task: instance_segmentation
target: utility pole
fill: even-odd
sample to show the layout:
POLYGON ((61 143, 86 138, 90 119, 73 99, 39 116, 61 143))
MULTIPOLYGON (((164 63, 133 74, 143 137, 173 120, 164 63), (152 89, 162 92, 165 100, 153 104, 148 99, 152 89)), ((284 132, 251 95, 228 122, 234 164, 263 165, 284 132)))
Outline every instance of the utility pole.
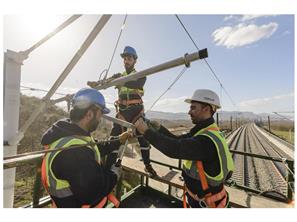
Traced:
POLYGON ((268 114, 268 128, 271 133, 270 119, 270 116, 268 114))
POLYGON ((230 122, 231 132, 232 130, 232 115, 230 118, 230 122))

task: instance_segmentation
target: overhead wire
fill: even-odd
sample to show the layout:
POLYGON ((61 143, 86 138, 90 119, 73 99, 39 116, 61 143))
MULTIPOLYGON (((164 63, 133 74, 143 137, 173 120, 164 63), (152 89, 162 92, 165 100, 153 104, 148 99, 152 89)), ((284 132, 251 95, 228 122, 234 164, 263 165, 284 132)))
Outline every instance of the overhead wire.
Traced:
MULTIPOLYGON (((21 85, 22 88, 25 89, 33 91, 35 91, 48 92, 48 90, 37 88, 29 87, 27 86, 23 86, 21 85)), ((58 92, 53 93, 55 94, 65 96, 70 95, 68 94, 60 93, 58 92)), ((104 102, 107 104, 113 105, 115 104, 108 102, 104 102)))
MULTIPOLYGON (((223 89, 226 94, 229 98, 234 107, 237 107, 234 101, 230 95, 227 91, 218 77, 211 66, 210 65, 206 59, 203 59, 214 76, 219 83, 221 88, 223 89)), ((181 20, 178 15, 175 15, 181 25, 194 45, 198 51, 200 50, 196 43, 190 34, 185 26, 181 20)))
POLYGON ((185 72, 187 68, 188 67, 184 67, 174 80, 164 92, 155 100, 151 106, 146 112, 150 111, 156 103, 160 100, 162 96, 166 94, 172 87, 182 76, 185 72))
MULTIPOLYGON (((33 91, 50 92, 48 90, 37 88, 32 87, 24 86, 21 85, 21 86, 23 89, 27 89, 33 91)), ((54 94, 65 96, 67 95, 67 94, 56 92, 54 94)))
POLYGON ((127 18, 128 15, 126 14, 124 18, 123 23, 121 27, 120 32, 117 39, 113 52, 108 68, 102 71, 102 73, 100 75, 99 80, 101 80, 101 76, 104 71, 106 70, 106 72, 103 79, 106 79, 112 63, 115 55, 116 50, 118 46, 119 41, 121 37, 123 30, 124 30, 127 18))

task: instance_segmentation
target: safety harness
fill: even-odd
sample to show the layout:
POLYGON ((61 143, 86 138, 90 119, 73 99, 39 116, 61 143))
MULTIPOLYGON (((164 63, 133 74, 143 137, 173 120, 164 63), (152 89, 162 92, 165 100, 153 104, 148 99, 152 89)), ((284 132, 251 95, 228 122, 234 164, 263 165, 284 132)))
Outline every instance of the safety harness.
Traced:
MULTIPOLYGON (((186 197, 186 193, 187 193, 195 200, 201 204, 199 205, 203 207, 203 206, 211 208, 224 208, 226 207, 227 199, 227 193, 224 187, 224 185, 222 189, 219 193, 213 194, 210 192, 205 195, 204 198, 199 198, 197 194, 192 193, 187 187, 184 183, 183 202, 183 207, 188 209, 186 197), (218 201, 221 200, 219 204, 217 205, 214 203, 218 201)), ((209 190, 209 188, 205 174, 202 162, 197 160, 196 165, 200 178, 201 183, 203 191, 205 191, 209 190)))
MULTIPOLYGON (((197 194, 192 193, 187 187, 184 183, 183 202, 183 207, 186 208, 188 207, 186 196, 186 193, 200 204, 201 207, 218 208, 223 208, 227 206, 228 195, 223 184, 223 187, 221 191, 215 194, 212 194, 209 190, 209 185, 203 165, 202 161, 195 161, 196 171, 197 176, 200 180, 203 192, 206 193, 203 198, 199 198, 197 194), (215 203, 219 201, 220 201, 217 206, 215 203)), ((212 125, 206 128, 201 130, 194 135, 201 135, 205 134, 205 135, 210 131, 214 131, 219 132, 219 129, 216 124, 212 124, 212 125)), ((227 157, 226 159, 227 162, 225 170, 233 170, 233 162, 229 163, 230 159, 230 158, 227 157)), ((188 172, 188 173, 192 172, 193 174, 193 165, 188 172)), ((219 155, 223 153, 220 152, 218 152, 219 155)), ((227 156, 230 154, 224 153, 227 156)), ((223 180, 224 178, 225 177, 221 175, 223 180)), ((224 152, 228 152, 230 151, 226 151, 224 152)), ((220 160, 221 162, 221 157, 220 160)))
MULTIPOLYGON (((119 98, 114 104, 117 113, 115 117, 128 122, 126 119, 121 113, 122 110, 120 106, 125 106, 127 110, 130 106, 141 105, 143 104, 143 101, 141 97, 142 97, 144 92, 143 89, 132 89, 122 86, 120 87, 119 88, 119 98), (130 94, 136 94, 141 98, 135 99, 129 99, 130 95, 129 97, 130 94), (127 99, 122 99, 120 98, 121 94, 127 94, 127 99)), ((144 109, 142 108, 138 114, 132 119, 131 123, 135 123, 143 114, 144 113, 144 109)), ((123 77, 124 76, 128 75, 127 72, 122 73, 123 77)), ((124 128, 122 126, 122 132, 124 132, 124 128)), ((133 70, 132 73, 136 72, 137 71, 133 70)))

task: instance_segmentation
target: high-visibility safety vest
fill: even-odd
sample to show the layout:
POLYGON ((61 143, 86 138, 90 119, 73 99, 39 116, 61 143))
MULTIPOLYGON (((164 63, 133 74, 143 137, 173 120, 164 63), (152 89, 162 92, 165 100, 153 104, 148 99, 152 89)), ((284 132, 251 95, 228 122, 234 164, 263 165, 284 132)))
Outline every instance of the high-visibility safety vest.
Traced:
MULTIPOLYGON (((52 170, 52 165, 53 161, 58 154, 64 150, 60 150, 55 152, 51 152, 45 155, 42 164, 42 170, 41 168, 42 176, 42 180, 43 184, 50 195, 60 198, 64 198, 73 195, 72 191, 71 191, 69 182, 65 180, 59 179, 55 176, 52 170)), ((83 145, 85 144, 86 149, 90 149, 94 151, 96 161, 100 164, 101 160, 100 157, 100 153, 99 149, 95 143, 94 139, 92 137, 84 136, 78 136, 76 135, 74 136, 63 137, 47 146, 49 148, 47 149, 64 148, 66 149, 72 146, 83 145)), ((102 199, 104 200, 99 203, 100 207, 104 206, 103 202, 105 203, 107 200, 113 199, 112 194, 110 194, 106 197, 102 199)), ((115 206, 119 206, 119 203, 116 199, 115 206)))
POLYGON ((195 194, 192 193, 185 185, 184 192, 183 204, 184 208, 187 208, 186 197, 185 192, 187 192, 191 197, 197 201, 206 203, 204 205, 207 207, 215 208, 216 207, 223 207, 227 206, 227 194, 224 187, 219 193, 213 194, 209 192, 209 185, 214 186, 218 186, 224 182, 231 171, 232 172, 234 169, 234 164, 226 142, 224 138, 217 125, 214 123, 209 126, 205 128, 198 131, 193 137, 200 135, 206 136, 212 140, 215 145, 220 163, 220 170, 219 174, 215 176, 211 176, 206 173, 204 169, 202 161, 183 160, 183 169, 186 174, 191 177, 195 179, 200 181, 202 186, 202 190, 206 192, 205 196, 201 199, 195 194), (221 200, 219 204, 216 206, 215 202, 221 200))
MULTIPOLYGON (((139 89, 133 89, 123 86, 119 86, 118 94, 119 98, 121 95, 127 95, 127 99, 129 100, 129 95, 132 94, 136 94, 140 96, 141 98, 144 94, 144 92, 143 88, 139 89)), ((122 76, 126 76, 129 74, 126 71, 122 73, 122 76)), ((134 70, 130 73, 136 73, 136 70, 134 70)))

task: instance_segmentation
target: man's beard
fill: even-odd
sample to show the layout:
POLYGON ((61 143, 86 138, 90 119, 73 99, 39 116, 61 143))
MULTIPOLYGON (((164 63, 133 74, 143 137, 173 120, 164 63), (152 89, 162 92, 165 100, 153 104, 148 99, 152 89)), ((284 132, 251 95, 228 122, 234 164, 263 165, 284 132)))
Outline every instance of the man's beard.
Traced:
POLYGON ((201 120, 197 118, 193 119, 191 115, 192 124, 193 123, 194 124, 198 124, 201 120))
POLYGON ((134 65, 128 66, 130 65, 125 65, 125 69, 127 73, 129 73, 134 69, 134 65))
POLYGON ((89 127, 89 133, 90 133, 96 130, 100 122, 101 121, 97 121, 95 114, 92 120, 90 120, 89 125, 88 129, 89 127))

